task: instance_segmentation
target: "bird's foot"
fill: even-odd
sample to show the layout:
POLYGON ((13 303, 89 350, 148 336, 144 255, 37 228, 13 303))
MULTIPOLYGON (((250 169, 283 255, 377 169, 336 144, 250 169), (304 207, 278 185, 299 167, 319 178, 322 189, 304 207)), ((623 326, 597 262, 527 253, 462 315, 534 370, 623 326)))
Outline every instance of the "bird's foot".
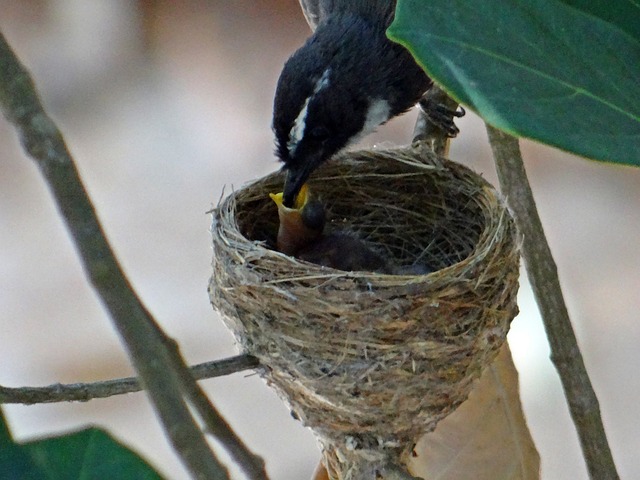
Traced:
POLYGON ((425 96, 419 101, 419 106, 427 120, 445 133, 447 137, 454 138, 460 131, 454 122, 454 118, 459 118, 465 115, 466 113, 465 109, 461 106, 455 109, 451 109, 432 98, 425 96))

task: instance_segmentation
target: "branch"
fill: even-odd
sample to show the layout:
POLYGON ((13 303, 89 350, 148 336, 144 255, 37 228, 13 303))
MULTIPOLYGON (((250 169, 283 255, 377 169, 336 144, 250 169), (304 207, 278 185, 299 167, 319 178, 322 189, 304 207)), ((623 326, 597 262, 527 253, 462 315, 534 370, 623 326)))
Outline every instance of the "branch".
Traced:
POLYGON ((490 142, 492 147, 501 188, 523 237, 522 251, 529 278, 541 312, 551 349, 551 359, 558 371, 573 420, 577 430, 585 460, 592 479, 605 480, 619 479, 606 436, 600 414, 599 404, 586 370, 569 317, 562 293, 555 263, 547 242, 524 167, 517 139, 492 127, 487 125, 490 142))
MULTIPOLYGON (((22 404, 31 405, 35 404, 78 401, 84 402, 94 399, 137 392, 144 390, 136 376, 89 383, 61 384, 55 384, 43 387, 23 387, 13 388, 0 386, 0 404, 22 404)), ((196 380, 213 378, 259 367, 259 362, 255 357, 245 354, 221 360, 208 362, 195 365, 189 369, 196 380)))
MULTIPOLYGON (((29 75, 0 34, 0 104, 6 117, 17 129, 24 148, 35 161, 48 184, 79 252, 85 272, 109 313, 160 419, 173 446, 194 478, 229 478, 228 473, 215 456, 185 402, 185 385, 189 386, 187 398, 193 402, 194 392, 204 395, 181 358, 174 341, 165 335, 136 295, 112 252, 60 132, 45 112, 29 75)), ((199 411, 205 403, 197 401, 194 405, 201 417, 220 416, 207 401, 210 412, 199 411)), ((263 473, 249 478, 265 479, 267 474, 263 473)), ((218 427, 228 429, 226 422, 218 427)))
POLYGON ((169 357, 176 363, 180 363, 181 367, 179 378, 182 390, 192 406, 196 410, 208 433, 212 434, 227 450, 231 456, 242 469, 249 480, 267 480, 264 460, 249 450, 231 428, 223 417, 214 407, 204 392, 197 383, 191 373, 182 360, 177 341, 168 346, 169 357))

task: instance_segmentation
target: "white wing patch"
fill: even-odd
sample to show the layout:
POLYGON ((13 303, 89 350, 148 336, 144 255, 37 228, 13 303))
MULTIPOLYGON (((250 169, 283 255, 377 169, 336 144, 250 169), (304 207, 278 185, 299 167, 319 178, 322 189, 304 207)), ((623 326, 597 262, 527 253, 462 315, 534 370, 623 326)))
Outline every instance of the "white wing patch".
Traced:
POLYGON ((306 124, 306 120, 309 104, 313 97, 321 90, 329 85, 329 81, 330 69, 326 69, 320 78, 315 84, 313 93, 306 99, 300 112, 296 118, 292 127, 289 133, 289 139, 287 143, 287 148, 291 156, 293 156, 298 145, 304 136, 306 124))
POLYGON ((375 99, 370 102, 363 128, 360 133, 361 136, 371 133, 380 125, 388 120, 390 115, 390 105, 385 99, 375 99))
POLYGON ((357 134, 353 136, 349 143, 352 144, 357 142, 370 133, 371 133, 379 126, 389 120, 390 114, 390 105, 385 99, 374 99, 370 101, 363 127, 357 134))

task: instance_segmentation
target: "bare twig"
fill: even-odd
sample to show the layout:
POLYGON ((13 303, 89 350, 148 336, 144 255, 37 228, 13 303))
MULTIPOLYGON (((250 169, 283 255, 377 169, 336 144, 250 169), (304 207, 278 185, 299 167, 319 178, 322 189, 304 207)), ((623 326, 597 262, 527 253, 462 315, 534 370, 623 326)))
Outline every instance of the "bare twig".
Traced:
MULTIPOLYGON (((134 377, 128 377, 90 383, 57 384, 41 387, 23 387, 13 388, 0 386, 0 404, 23 404, 30 405, 34 404, 79 401, 83 402, 99 398, 106 398, 112 396, 138 392, 143 389, 138 378, 134 377)), ((195 365, 190 368, 192 375, 197 380, 212 378, 227 375, 245 370, 259 367, 259 362, 255 357, 245 354, 221 360, 208 362, 195 365)))
MULTIPOLYGON (((252 453, 245 445, 211 403, 205 393, 195 381, 189 370, 185 367, 181 371, 179 377, 182 389, 187 399, 197 412, 205 426, 207 432, 213 435, 227 450, 231 456, 242 469, 249 480, 262 480, 267 478, 264 460, 259 456, 252 453)), ((179 362, 183 365, 177 342, 173 342, 169 349, 169 353, 174 362, 179 362)))
POLYGON ((578 432, 583 452, 591 478, 595 480, 619 479, 606 436, 600 414, 599 404, 586 370, 564 301, 555 263, 546 240, 523 163, 517 139, 492 127, 486 126, 494 155, 501 188, 514 215, 519 229, 523 235, 523 254, 529 278, 541 312, 551 349, 551 359, 558 370, 573 420, 578 432))
MULTIPOLYGON (((48 184, 79 252, 86 273, 109 313, 127 349, 129 355, 174 447, 194 478, 228 479, 228 473, 212 452, 183 398, 184 386, 189 383, 188 398, 193 402, 193 393, 200 389, 180 357, 174 342, 163 333, 134 292, 118 263, 107 241, 60 132, 44 111, 30 76, 15 56, 1 34, 0 37, 0 104, 6 117, 17 129, 25 149, 36 162, 48 184)), ((207 400, 211 412, 198 412, 203 417, 220 417, 207 400)), ((251 479, 266 479, 264 470, 261 475, 254 475, 251 479)), ((195 409, 203 408, 204 402, 194 402, 195 409)), ((226 423, 218 427, 228 429, 226 423)))

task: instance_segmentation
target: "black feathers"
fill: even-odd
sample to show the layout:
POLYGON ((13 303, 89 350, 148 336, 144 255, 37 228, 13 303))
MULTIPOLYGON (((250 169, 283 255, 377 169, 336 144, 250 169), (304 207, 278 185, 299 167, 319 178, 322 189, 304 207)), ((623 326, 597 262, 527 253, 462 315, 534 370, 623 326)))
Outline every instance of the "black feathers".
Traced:
POLYGON ((393 18, 395 2, 379 0, 304 0, 300 3, 311 9, 311 14, 318 22, 314 35, 286 62, 278 83, 274 103, 273 127, 276 143, 276 153, 289 173, 285 190, 285 204, 289 205, 298 190, 315 168, 333 155, 389 119, 411 108, 431 85, 431 81, 403 47, 388 40, 384 32, 393 18))

